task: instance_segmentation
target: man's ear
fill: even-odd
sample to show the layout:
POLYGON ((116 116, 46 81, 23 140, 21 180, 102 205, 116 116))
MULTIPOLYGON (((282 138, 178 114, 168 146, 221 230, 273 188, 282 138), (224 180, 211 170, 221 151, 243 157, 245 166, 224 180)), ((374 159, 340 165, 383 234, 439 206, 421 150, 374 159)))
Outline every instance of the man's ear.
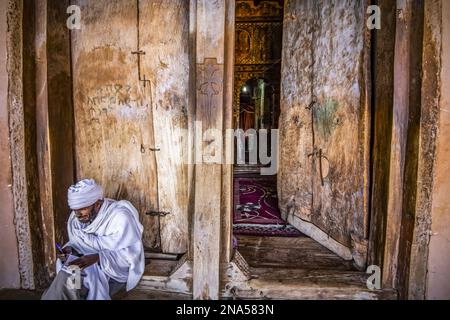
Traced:
POLYGON ((100 199, 96 201, 98 202, 95 203, 95 207, 97 211, 99 210, 103 201, 103 200, 100 199))

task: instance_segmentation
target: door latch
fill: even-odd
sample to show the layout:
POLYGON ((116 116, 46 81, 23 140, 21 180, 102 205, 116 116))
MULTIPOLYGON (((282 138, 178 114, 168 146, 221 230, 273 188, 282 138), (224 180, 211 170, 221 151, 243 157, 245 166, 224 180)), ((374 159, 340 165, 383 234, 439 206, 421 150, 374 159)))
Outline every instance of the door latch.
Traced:
POLYGON ((329 159, 323 154, 323 152, 321 148, 319 150, 315 149, 312 153, 307 156, 310 157, 314 157, 319 159, 319 171, 320 175, 321 185, 324 186, 324 182, 323 169, 322 160, 323 158, 327 160, 329 159))

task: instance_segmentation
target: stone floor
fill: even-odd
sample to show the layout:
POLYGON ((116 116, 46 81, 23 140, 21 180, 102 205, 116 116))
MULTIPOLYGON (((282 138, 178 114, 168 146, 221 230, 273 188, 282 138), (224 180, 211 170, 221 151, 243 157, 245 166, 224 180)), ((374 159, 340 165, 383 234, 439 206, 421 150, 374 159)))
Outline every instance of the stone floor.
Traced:
MULTIPOLYGON (((116 300, 190 300, 192 296, 180 294, 146 290, 147 291, 137 290, 132 291, 124 294, 117 297, 116 300)), ((42 296, 42 291, 21 290, 15 289, 0 289, 0 300, 40 300, 41 294, 42 296)))

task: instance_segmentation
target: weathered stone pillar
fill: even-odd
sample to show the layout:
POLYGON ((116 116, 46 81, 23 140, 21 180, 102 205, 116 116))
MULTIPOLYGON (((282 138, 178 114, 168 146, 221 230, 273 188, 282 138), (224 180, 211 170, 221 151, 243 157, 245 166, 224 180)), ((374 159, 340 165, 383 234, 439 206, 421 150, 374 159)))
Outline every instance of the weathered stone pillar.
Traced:
POLYGON ((8 73, 8 57, 7 52, 8 26, 7 22, 8 12, 8 1, 0 1, 0 107, 0 161, 1 165, 0 170, 0 222, 2 237, 0 244, 0 251, 5 258, 0 259, 0 287, 7 288, 20 288, 19 263, 17 237, 14 222, 14 209, 12 185, 11 150, 9 140, 8 111, 8 82, 9 78, 8 73))
POLYGON ((23 94, 23 84, 22 80, 23 68, 23 31, 22 27, 23 11, 23 0, 9 0, 8 5, 7 21, 8 29, 6 37, 8 85, 7 102, 11 159, 12 178, 11 185, 13 195, 14 207, 14 221, 17 240, 18 258, 20 281, 20 287, 26 289, 35 289, 35 284, 34 261, 32 253, 32 227, 29 220, 30 211, 29 206, 30 203, 26 178, 27 164, 25 150, 25 141, 26 137, 25 132, 23 94))

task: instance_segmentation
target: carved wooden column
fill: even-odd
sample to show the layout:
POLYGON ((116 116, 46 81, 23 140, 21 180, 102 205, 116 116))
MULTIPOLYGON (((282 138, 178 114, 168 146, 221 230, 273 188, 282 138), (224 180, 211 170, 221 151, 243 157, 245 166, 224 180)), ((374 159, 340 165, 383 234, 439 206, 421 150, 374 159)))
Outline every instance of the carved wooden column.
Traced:
POLYGON ((196 12, 196 46, 195 50, 196 60, 196 121, 201 124, 201 129, 196 129, 196 149, 202 152, 196 155, 195 180, 195 202, 193 234, 193 299, 219 299, 219 293, 221 214, 222 169, 221 158, 216 156, 222 154, 222 137, 217 135, 207 135, 206 131, 213 129, 222 132, 223 128, 225 41, 226 1, 220 0, 194 0, 191 6, 196 12), (197 145, 202 140, 202 146, 197 145))

